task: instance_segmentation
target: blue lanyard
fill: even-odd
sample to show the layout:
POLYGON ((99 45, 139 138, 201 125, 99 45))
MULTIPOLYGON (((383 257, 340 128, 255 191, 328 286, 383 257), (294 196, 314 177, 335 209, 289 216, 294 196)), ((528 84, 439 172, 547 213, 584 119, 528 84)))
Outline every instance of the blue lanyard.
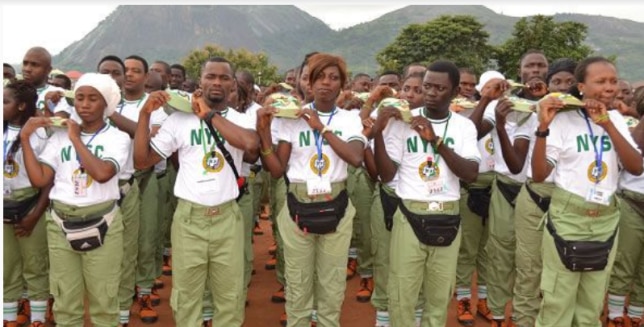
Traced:
MULTIPOLYGON (((313 130, 317 150, 318 160, 319 163, 322 159, 322 148, 323 138, 317 130, 313 130)), ((330 114, 329 118, 326 123, 327 127, 330 123, 336 111, 335 105, 332 109, 331 116, 330 114)), ((318 166, 318 175, 321 177, 322 168, 318 166)), ((312 102, 311 105, 312 109, 316 110, 314 102, 312 102)))
MULTIPOLYGON (((85 145, 89 150, 89 146, 95 137, 104 129, 109 126, 109 124, 105 124, 105 125, 95 132, 90 139, 85 145)), ((84 169, 83 165, 78 154, 78 152, 76 152, 76 158, 79 164, 81 171, 81 173, 84 169)))
POLYGON ((593 128, 592 130, 589 119, 587 114, 584 110, 583 113, 589 132, 590 136, 590 142, 592 143, 595 156, 596 176, 592 176, 595 178, 595 184, 598 184, 602 173, 603 168, 602 165, 603 150, 602 141, 603 135, 596 140, 600 143, 600 148, 598 151, 594 136, 593 128))

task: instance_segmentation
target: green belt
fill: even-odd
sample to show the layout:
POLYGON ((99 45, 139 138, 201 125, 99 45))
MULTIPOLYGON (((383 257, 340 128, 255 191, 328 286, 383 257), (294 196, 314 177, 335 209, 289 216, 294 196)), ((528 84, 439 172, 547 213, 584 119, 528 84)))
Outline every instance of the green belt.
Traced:
POLYGON ((18 202, 31 198, 39 193, 39 189, 31 187, 27 187, 25 188, 13 190, 11 192, 11 196, 7 198, 4 198, 5 202, 7 200, 18 202))
POLYGON ((290 183, 288 187, 288 192, 293 193, 298 201, 305 203, 316 202, 321 202, 328 201, 338 196, 340 192, 346 189, 346 181, 331 183, 332 190, 331 194, 319 195, 312 197, 308 195, 307 184, 305 183, 290 183))
POLYGON ((611 203, 607 206, 599 204, 588 202, 582 197, 567 191, 556 186, 553 191, 550 209, 551 211, 555 208, 565 208, 566 213, 573 213, 585 217, 590 217, 592 218, 611 215, 617 213, 619 209, 617 203, 615 195, 611 197, 611 203))
POLYGON ((82 207, 66 204, 56 200, 51 200, 51 208, 60 219, 70 221, 85 221, 92 220, 110 213, 116 205, 116 201, 112 200, 97 204, 82 207))
POLYGON ((190 208, 189 212, 191 217, 192 215, 201 216, 213 216, 220 215, 224 213, 228 210, 232 208, 233 204, 237 201, 233 200, 214 206, 206 206, 193 202, 183 199, 179 198, 178 200, 186 206, 190 208))
POLYGON ((443 202, 439 201, 430 201, 426 202, 424 201, 406 200, 402 200, 403 205, 409 210, 413 212, 436 212, 451 211, 456 210, 459 206, 459 201, 447 201, 443 202))

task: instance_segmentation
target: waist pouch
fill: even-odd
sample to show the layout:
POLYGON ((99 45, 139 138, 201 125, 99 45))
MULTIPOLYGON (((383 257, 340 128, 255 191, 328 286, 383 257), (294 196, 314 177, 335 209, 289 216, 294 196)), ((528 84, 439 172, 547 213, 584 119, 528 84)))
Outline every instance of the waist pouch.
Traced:
POLYGON ((568 270, 575 272, 598 271, 604 270, 607 265, 610 252, 614 243, 615 236, 617 232, 617 227, 608 240, 604 242, 596 241, 567 241, 557 234, 554 226, 551 221, 549 215, 547 218, 546 227, 554 239, 556 248, 561 261, 568 270))
POLYGON ((237 180, 238 185, 239 193, 235 201, 239 202, 242 197, 247 194, 250 194, 248 185, 247 178, 240 176, 237 180))
POLYGON ((396 197, 390 195, 384 191, 382 185, 380 185, 380 190, 379 194, 384 215, 385 226, 388 231, 391 231, 393 226, 393 217, 397 209, 400 202, 400 199, 396 197))
POLYGON ((515 201, 522 185, 507 184, 503 182, 502 182, 497 179, 497 186, 499 190, 508 203, 514 208, 515 206, 515 201))
POLYGON ((407 209, 401 201, 400 208, 402 212, 406 217, 410 224, 419 241, 425 245, 445 247, 451 245, 458 233, 460 222, 460 215, 420 215, 413 213, 407 209))
POLYGON ((528 183, 526 183, 526 188, 528 193, 530 197, 535 203, 544 213, 548 211, 551 200, 551 198, 549 197, 542 197, 532 190, 528 183))
POLYGON ((340 221, 344 217, 348 202, 347 190, 342 190, 337 197, 330 201, 309 203, 304 203, 297 201, 294 194, 290 192, 287 195, 287 203, 289 211, 291 217, 302 231, 317 234, 325 234, 335 232, 340 221))
POLYGON ((469 188, 468 191, 469 196, 467 201, 467 205, 470 210, 477 215, 481 217, 485 221, 489 216, 489 207, 491 199, 491 187, 484 188, 469 188))
POLYGON ((626 193, 625 192, 621 192, 621 200, 625 201, 634 211, 638 213, 639 216, 644 218, 644 202, 641 201, 630 196, 626 193))
POLYGON ((8 224, 16 224, 20 222, 33 208, 36 204, 39 197, 39 193, 30 198, 20 201, 13 201, 5 200, 3 207, 3 223, 8 224))
POLYGON ((52 214, 52 217, 56 223, 60 226, 64 233, 68 242, 73 250, 83 252, 91 251, 100 247, 104 244, 106 234, 115 214, 110 213, 109 214, 102 216, 88 218, 82 221, 73 221, 61 220, 57 214, 52 214))

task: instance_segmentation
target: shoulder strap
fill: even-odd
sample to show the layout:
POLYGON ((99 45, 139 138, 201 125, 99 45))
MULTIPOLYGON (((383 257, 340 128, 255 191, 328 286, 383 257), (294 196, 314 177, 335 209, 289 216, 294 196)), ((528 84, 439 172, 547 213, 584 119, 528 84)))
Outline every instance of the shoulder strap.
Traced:
POLYGON ((206 125, 207 125, 209 130, 215 141, 217 146, 227 162, 229 164, 233 171, 236 180, 239 179, 239 175, 231 155, 230 153, 225 147, 222 141, 219 137, 215 130, 210 121, 206 121, 206 125))

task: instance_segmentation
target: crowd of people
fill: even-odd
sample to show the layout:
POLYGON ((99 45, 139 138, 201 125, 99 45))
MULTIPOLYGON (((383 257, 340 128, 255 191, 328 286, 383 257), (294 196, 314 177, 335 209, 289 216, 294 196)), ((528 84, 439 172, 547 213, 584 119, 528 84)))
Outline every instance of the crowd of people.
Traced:
POLYGON ((74 82, 64 75, 52 75, 51 53, 40 46, 26 51, 19 76, 9 64, 3 64, 4 326, 42 326, 51 321, 62 327, 83 327, 86 312, 94 327, 128 326, 133 318, 152 325, 158 322, 160 275, 172 275, 171 305, 175 326, 241 326, 246 318, 244 313, 253 264, 253 237, 260 215, 271 218, 274 242, 266 269, 275 269, 280 288, 270 297, 272 302, 286 302, 280 322, 286 327, 339 326, 347 280, 359 275, 360 287, 355 300, 374 306, 376 327, 447 326, 449 304, 455 298, 458 324, 472 326, 477 314, 494 326, 640 326, 644 308, 644 86, 635 87, 621 78, 614 64, 600 56, 576 61, 563 57, 550 62, 542 50, 528 50, 519 60, 517 81, 497 71, 476 72, 448 61, 407 65, 402 72, 386 71, 374 77, 362 72, 350 76, 344 59, 333 54, 313 52, 285 73, 283 82, 260 88, 251 72, 237 68, 224 57, 212 57, 203 62, 198 80, 188 80, 184 66, 132 55, 122 58, 110 54, 97 61, 96 72, 87 72, 74 82))

